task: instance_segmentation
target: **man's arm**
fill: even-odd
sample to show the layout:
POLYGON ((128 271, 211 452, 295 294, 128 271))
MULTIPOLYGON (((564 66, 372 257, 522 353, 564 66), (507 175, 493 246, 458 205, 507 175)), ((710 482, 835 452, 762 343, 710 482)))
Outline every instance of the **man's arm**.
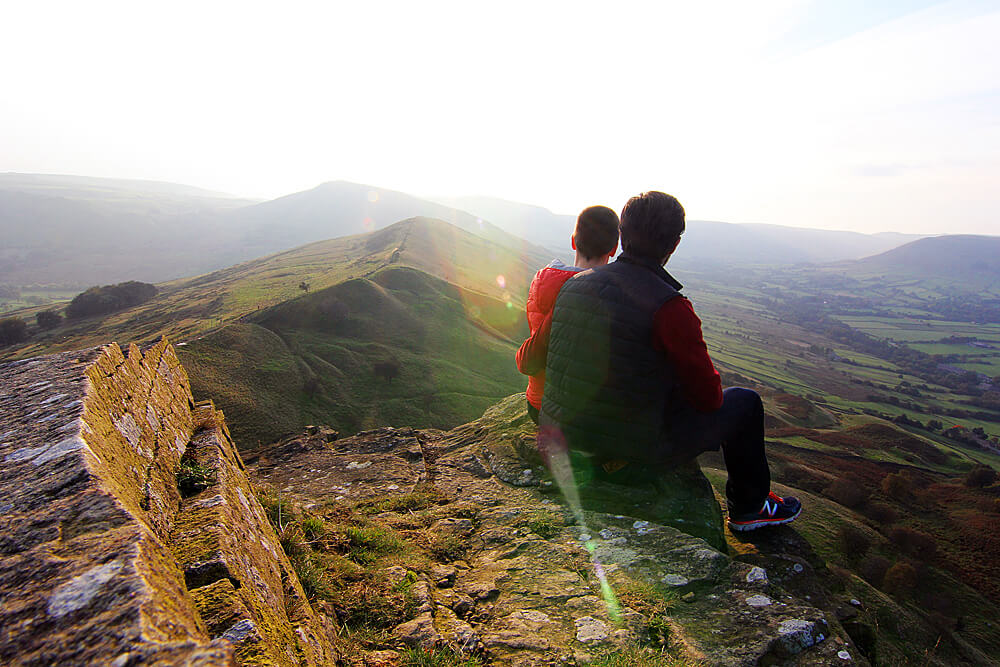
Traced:
POLYGON ((700 319, 696 315, 690 302, 686 298, 678 296, 666 302, 657 312, 654 318, 654 335, 672 364, 685 397, 698 412, 711 412, 722 406, 722 390, 720 377, 710 358, 703 338, 700 319))
POLYGON ((547 359, 547 353, 552 321, 552 314, 550 311, 545 317, 541 325, 528 339, 523 342, 516 354, 516 361, 519 372, 526 375, 536 375, 545 370, 547 359))

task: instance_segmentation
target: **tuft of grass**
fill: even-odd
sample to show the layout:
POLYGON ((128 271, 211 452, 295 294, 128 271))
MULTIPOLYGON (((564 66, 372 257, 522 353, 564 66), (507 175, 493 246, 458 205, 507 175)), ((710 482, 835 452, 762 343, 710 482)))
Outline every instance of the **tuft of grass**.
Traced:
POLYGON ((280 534, 288 524, 297 521, 299 517, 299 513, 290 499, 271 489, 258 489, 257 496, 270 522, 278 533, 280 534))
POLYGON ((323 520, 317 517, 310 516, 303 519, 301 523, 302 532, 306 540, 310 542, 317 542, 323 539, 327 533, 327 527, 323 520))
POLYGON ((565 522, 562 516, 549 511, 540 510, 530 513, 527 519, 520 525, 527 528, 532 532, 543 538, 548 539, 556 536, 565 524, 565 522))
POLYGON ((327 571, 318 560, 317 555, 310 553, 306 553, 294 558, 290 557, 290 561, 308 599, 313 600, 318 599, 330 600, 334 599, 334 593, 328 581, 327 571))
POLYGON ((630 607, 646 617, 646 631, 651 642, 662 647, 667 645, 671 632, 668 617, 668 612, 675 604, 677 597, 676 592, 667 589, 631 579, 626 579, 619 583, 616 592, 622 605, 630 607))
POLYGON ((478 657, 462 654, 450 649, 437 649, 429 651, 421 648, 410 648, 402 654, 402 667, 478 667, 484 664, 478 657))
POLYGON ((405 512, 425 509, 441 503, 447 499, 446 495, 435 489, 427 491, 416 491, 386 498, 362 501, 356 506, 358 510, 366 514, 376 514, 384 512, 405 512))
POLYGON ((698 663, 671 655, 662 649, 654 649, 649 647, 627 646, 599 656, 590 663, 591 667, 687 667, 698 663))
POLYGON ((194 459, 189 457, 181 459, 179 468, 176 475, 178 489, 183 497, 187 498, 203 491, 216 483, 216 475, 212 469, 199 463, 194 459))
POLYGON ((373 524, 359 527, 355 526, 346 527, 345 532, 349 545, 348 558, 361 564, 370 565, 383 556, 402 551, 405 545, 403 541, 389 529, 383 526, 373 524))
POLYGON ((468 550, 468 546, 466 541, 454 535, 447 534, 445 535, 437 535, 433 537, 429 546, 429 550, 432 556, 442 562, 449 562, 461 559, 465 557, 468 550))

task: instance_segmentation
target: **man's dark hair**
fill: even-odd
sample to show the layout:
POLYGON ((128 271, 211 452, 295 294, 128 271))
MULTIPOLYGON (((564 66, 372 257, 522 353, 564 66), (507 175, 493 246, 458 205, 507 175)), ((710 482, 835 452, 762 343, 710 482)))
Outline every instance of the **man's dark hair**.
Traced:
POLYGON ((597 205, 586 208, 578 216, 574 235, 577 251, 584 257, 588 259, 594 259, 612 252, 617 248, 619 237, 619 217, 611 208, 597 205))
POLYGON ((622 210, 620 226, 622 249, 626 254, 661 261, 671 252, 677 241, 685 229, 685 213, 682 206, 674 196, 658 191, 650 191, 631 198, 622 210))

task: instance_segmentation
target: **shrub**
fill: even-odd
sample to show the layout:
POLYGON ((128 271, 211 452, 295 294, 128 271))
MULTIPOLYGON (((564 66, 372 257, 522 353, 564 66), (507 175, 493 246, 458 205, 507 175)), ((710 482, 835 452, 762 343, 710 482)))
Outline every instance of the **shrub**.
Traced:
POLYGON ((860 564, 858 568, 858 574, 869 583, 880 588, 886 573, 891 566, 891 562, 882 556, 868 555, 860 564))
POLYGON ((376 362, 373 366, 375 377, 385 379, 386 381, 391 383, 392 379, 398 377, 400 370, 400 364, 395 361, 384 361, 380 362, 376 362))
POLYGON ((113 285, 99 286, 92 287, 75 297, 66 309, 66 316, 71 319, 75 319, 111 313, 143 303, 153 298, 157 293, 157 288, 151 284, 134 281, 129 281, 113 285))
POLYGON ((46 330, 54 329, 61 325, 63 318, 56 310, 47 310, 45 311, 41 311, 36 314, 36 322, 39 328, 46 330))
POLYGON ((825 495, 842 505, 849 508, 857 508, 866 502, 868 498, 868 494, 864 488, 856 482, 844 479, 835 481, 824 490, 825 495))
POLYGON ((899 516, 897 511, 892 507, 883 503, 872 502, 867 505, 864 511, 864 514, 881 525, 888 525, 897 521, 899 516))
POLYGON ((969 471, 964 480, 964 484, 968 487, 973 488, 983 488, 991 485, 997 481, 998 477, 998 473, 991 467, 983 465, 977 465, 969 471))
POLYGON ((27 326, 23 319, 19 317, 11 317, 0 320, 0 347, 24 342, 28 339, 27 326))
POLYGON ((796 464, 786 465, 781 475, 788 484, 804 490, 817 492, 824 488, 825 484, 825 479, 806 467, 796 464))
POLYGON ((889 539, 908 555, 926 560, 934 555, 936 551, 936 543, 933 537, 921 531, 902 526, 892 528, 889 534, 889 539))
POLYGON ((883 581, 883 589, 887 592, 899 595, 908 592, 914 588, 918 581, 918 574, 916 569, 910 564, 904 561, 893 564, 886 572, 883 581))
POLYGON ((844 524, 838 529, 837 536, 838 542, 844 555, 851 559, 860 558, 866 554, 871 545, 871 539, 868 534, 853 524, 844 524))
POLYGON ((906 501, 912 499, 913 493, 913 488, 911 480, 901 472, 888 474, 884 477, 881 483, 882 490, 887 496, 900 501, 906 501))

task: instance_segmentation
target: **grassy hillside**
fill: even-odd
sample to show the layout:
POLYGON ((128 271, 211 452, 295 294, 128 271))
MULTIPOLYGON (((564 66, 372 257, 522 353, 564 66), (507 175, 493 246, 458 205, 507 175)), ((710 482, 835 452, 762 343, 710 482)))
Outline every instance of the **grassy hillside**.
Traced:
POLYGON ((522 389, 525 382, 511 362, 515 348, 527 333, 522 311, 509 308, 503 300, 466 290, 412 268, 389 266, 365 278, 355 278, 255 314, 245 323, 235 323, 180 348, 180 357, 188 369, 196 396, 212 397, 230 418, 237 444, 253 448, 299 430, 308 423, 327 423, 347 433, 382 425, 446 428, 474 419, 498 399, 522 389))
MULTIPOLYGON (((100 344, 113 339, 121 344, 150 342, 165 334, 175 342, 185 342, 303 294, 299 286, 305 283, 313 293, 352 278, 364 278, 387 266, 411 266, 465 289, 500 300, 513 312, 523 312, 528 285, 536 270, 549 260, 547 254, 530 246, 524 249, 498 245, 439 220, 416 218, 367 234, 321 241, 193 278, 163 283, 156 298, 140 306, 105 317, 67 323, 52 331, 33 331, 31 340, 24 345, 0 350, 0 358, 18 358, 100 344)), ((38 308, 22 310, 19 314, 32 323, 38 308)), ((474 306, 470 306, 470 317, 481 318, 474 306)))
POLYGON ((445 428, 474 418, 497 399, 523 389, 524 381, 512 363, 513 353, 525 336, 524 303, 532 275, 549 257, 493 243, 441 221, 416 217, 368 234, 319 242, 194 278, 160 285, 160 294, 146 304, 105 317, 69 322, 49 332, 36 332, 29 344, 3 350, 6 358, 19 358, 113 341, 147 343, 165 334, 178 344, 198 397, 212 398, 233 417, 234 431, 241 445, 265 443, 314 422, 331 424, 345 432, 387 424, 445 428), (375 369, 380 363, 384 375, 376 378, 375 369))

